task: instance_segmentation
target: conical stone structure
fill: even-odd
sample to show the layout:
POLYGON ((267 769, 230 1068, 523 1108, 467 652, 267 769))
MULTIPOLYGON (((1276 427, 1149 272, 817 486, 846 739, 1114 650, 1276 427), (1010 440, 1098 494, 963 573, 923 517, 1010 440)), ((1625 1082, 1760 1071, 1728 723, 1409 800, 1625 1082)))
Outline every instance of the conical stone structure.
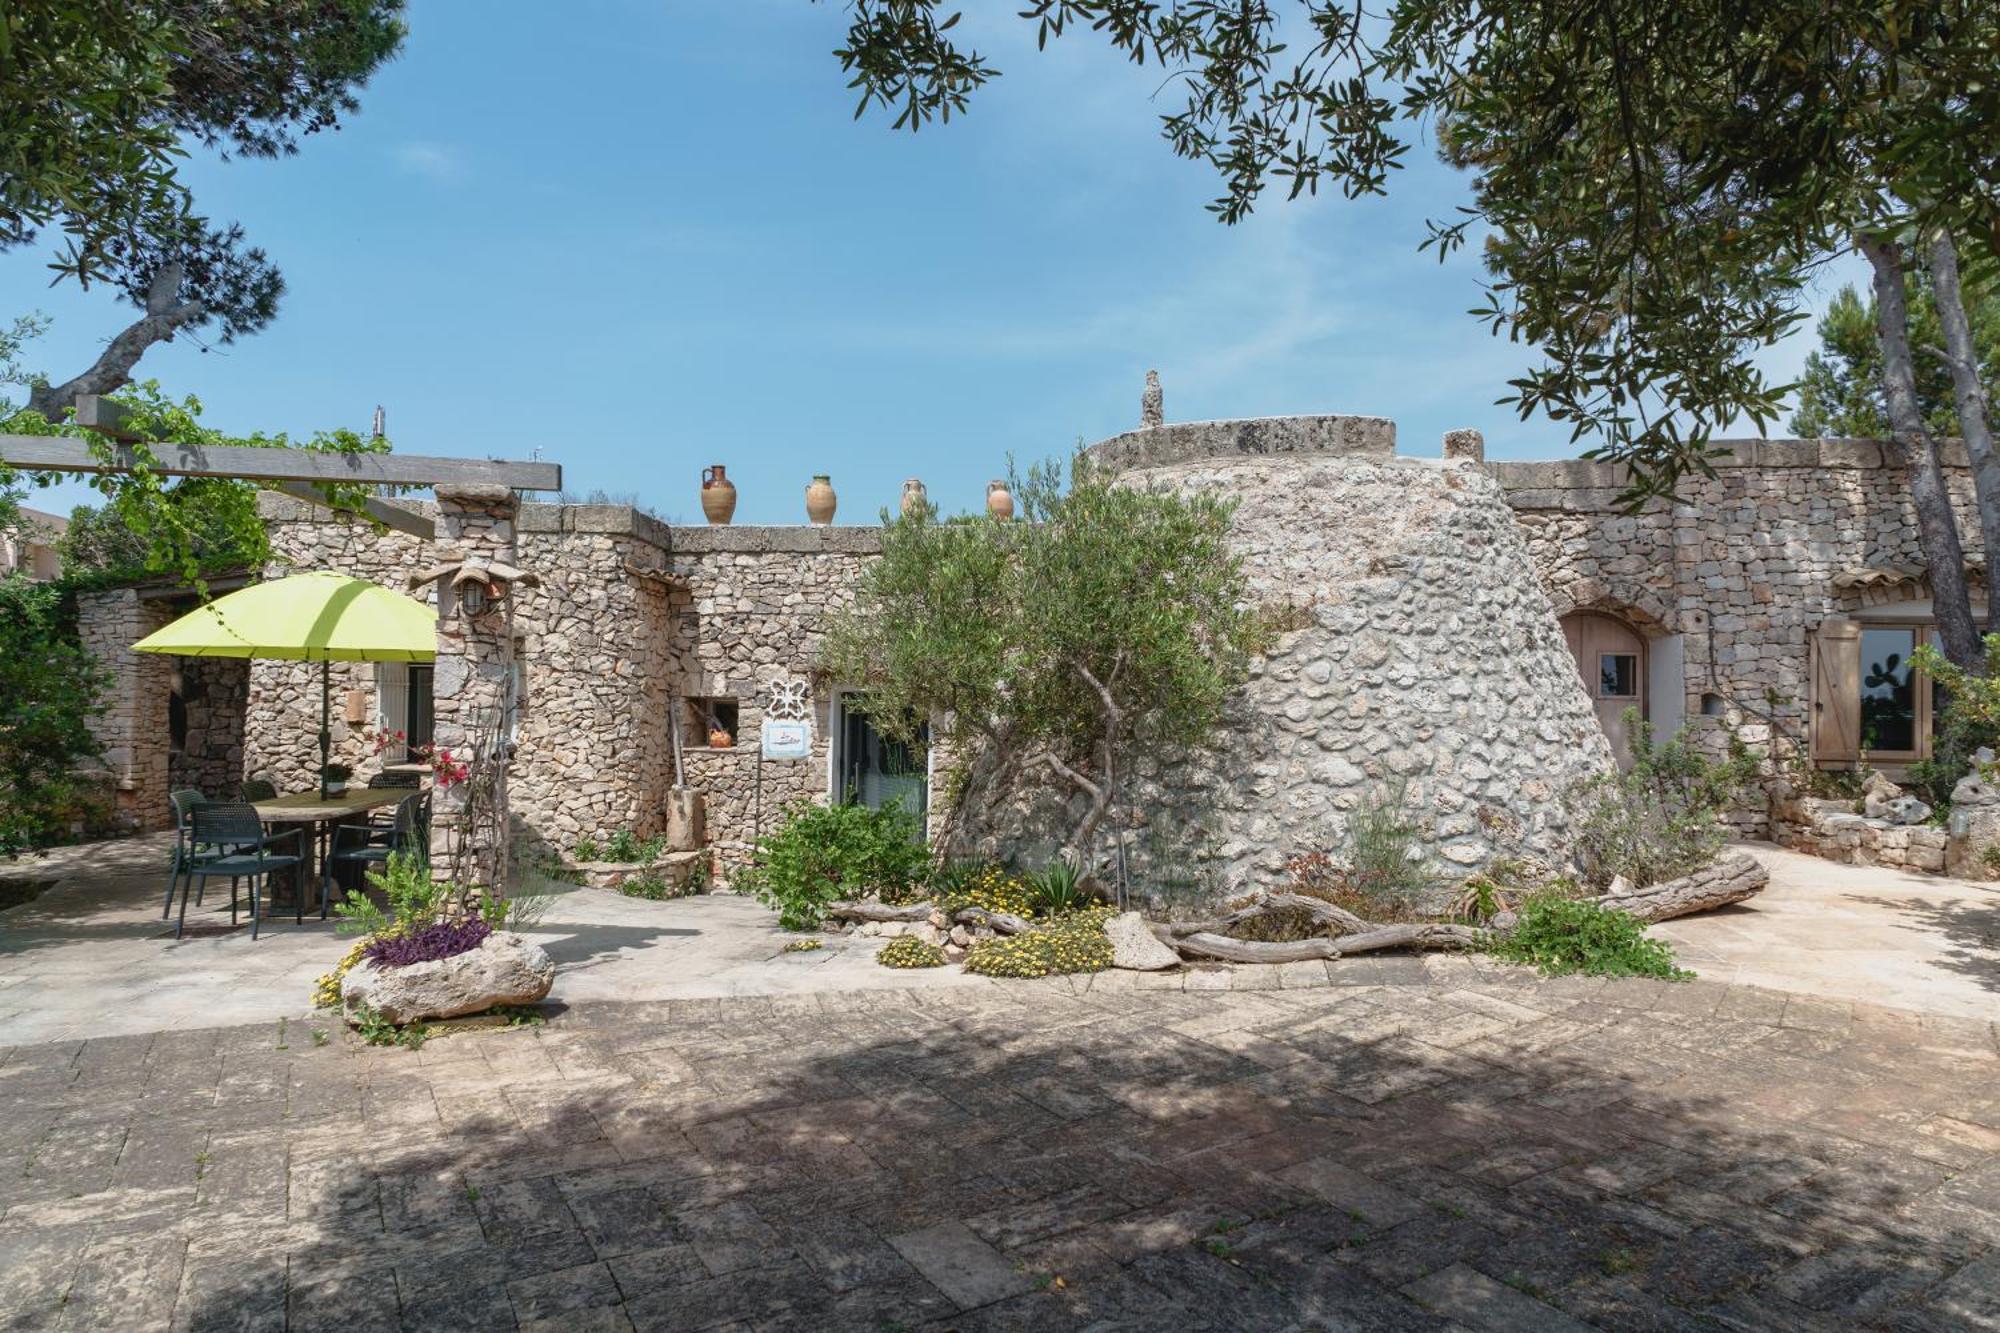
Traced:
MULTIPOLYGON (((1199 753, 1141 760, 1105 829, 1100 859, 1122 838, 1131 884, 1141 892, 1210 902, 1252 887, 1286 884, 1285 860, 1296 853, 1339 848, 1352 811, 1399 790, 1440 883, 1462 877, 1501 856, 1527 856, 1560 867, 1571 858, 1566 793, 1613 767, 1609 749, 1501 488, 1471 462, 1395 457, 1393 422, 1378 418, 1321 416, 1172 424, 1143 429, 1095 445, 1091 455, 1126 484, 1215 492, 1237 499, 1232 540, 1242 553, 1255 600, 1284 628, 1235 699, 1212 743, 1199 753)), ((1021 823, 994 839, 1032 857, 1063 823, 1058 810, 1021 808, 1021 823)))

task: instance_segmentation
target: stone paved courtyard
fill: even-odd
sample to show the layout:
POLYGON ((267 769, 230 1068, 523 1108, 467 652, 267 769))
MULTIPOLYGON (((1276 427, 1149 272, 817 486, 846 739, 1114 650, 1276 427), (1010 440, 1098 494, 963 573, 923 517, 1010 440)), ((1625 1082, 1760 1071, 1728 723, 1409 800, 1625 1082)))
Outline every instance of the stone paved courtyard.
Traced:
POLYGON ((1993 1025, 1721 985, 1542 980, 1468 960, 1346 960, 1315 988, 1223 993, 1153 990, 1132 974, 981 988, 576 1005, 544 1027, 451 1035, 414 1052, 366 1047, 305 1020, 21 1046, 0 1056, 0 1308, 9 1327, 729 1329, 771 1328, 1932 1329, 2000 1328, 2000 1060, 1993 1025))

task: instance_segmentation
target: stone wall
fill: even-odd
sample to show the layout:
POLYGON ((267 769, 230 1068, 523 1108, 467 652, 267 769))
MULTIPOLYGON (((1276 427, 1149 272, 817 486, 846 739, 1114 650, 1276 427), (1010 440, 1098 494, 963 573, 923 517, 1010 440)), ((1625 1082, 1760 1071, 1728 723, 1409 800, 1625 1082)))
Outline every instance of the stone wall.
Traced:
POLYGON ((1929 825, 1908 825, 1868 818, 1855 811, 1855 801, 1806 799, 1779 804, 1772 828, 1772 838, 1784 846, 1846 864, 1886 866, 1937 873, 1945 870, 1953 839, 1947 828, 1929 825))
MULTIPOLYGON (((1801 756, 1807 743, 1810 701, 1810 637, 1822 621, 1885 599, 1927 597, 1920 576, 1924 566, 1904 469, 1880 444, 1857 440, 1724 441, 1714 477, 1683 480, 1684 504, 1655 503, 1636 516, 1622 512, 1615 501, 1625 476, 1618 467, 1579 460, 1488 464, 1518 516, 1529 551, 1559 615, 1588 609, 1617 615, 1655 641, 1679 635, 1685 717, 1691 730, 1714 744, 1727 726, 1755 746, 1801 756), (1842 588, 1843 575, 1876 570, 1873 587, 1842 588)), ((1977 560, 1979 537, 1962 447, 1950 443, 1942 450, 1968 556, 1977 560)), ((1743 832, 1760 836, 1769 831, 1761 801, 1751 801, 1736 821, 1743 832)))
POLYGON ((79 636, 82 645, 111 675, 104 695, 108 709, 89 724, 103 749, 102 766, 114 801, 113 818, 120 826, 143 832, 171 827, 169 742, 172 661, 163 655, 133 652, 130 646, 172 620, 171 608, 129 587, 79 595, 79 636))
MULTIPOLYGON (((266 523, 273 555, 264 576, 274 578, 316 570, 331 570, 367 579, 422 600, 436 600, 433 589, 410 592, 405 581, 434 558, 430 542, 267 491, 260 496, 259 511, 266 523)), ((280 792, 304 791, 317 785, 321 664, 254 659, 250 664, 245 721, 244 776, 269 780, 280 792)), ((376 674, 373 664, 336 662, 326 665, 331 691, 331 761, 350 766, 357 786, 378 772, 382 761, 374 753, 376 674), (351 726, 346 719, 348 691, 357 691, 364 721, 351 726)), ((434 515, 435 505, 412 506, 434 515)))
POLYGON ((242 781, 245 750, 245 721, 251 664, 245 659, 218 658, 170 658, 178 669, 185 731, 182 745, 170 754, 170 788, 196 788, 212 798, 233 797, 242 781))
POLYGON ((734 747, 713 750, 690 728, 682 734, 690 784, 705 794, 708 826, 725 868, 744 860, 756 826, 759 740, 771 683, 776 679, 812 682, 814 745, 810 759, 762 763, 762 826, 771 829, 786 804, 802 799, 825 803, 831 785, 831 691, 841 683, 818 681, 813 673, 826 614, 850 603, 854 587, 868 560, 880 552, 878 527, 721 527, 672 530, 672 567, 687 587, 676 599, 672 659, 677 664, 676 687, 685 698, 727 698, 737 703, 739 723, 734 747))
POLYGON ((528 854, 569 853, 581 836, 603 839, 627 827, 643 838, 663 829, 673 766, 668 732, 672 614, 657 575, 665 570, 669 535, 665 525, 626 506, 524 505, 519 519, 521 564, 543 582, 518 594, 515 627, 526 684, 509 787, 518 838, 528 854))
MULTIPOLYGON (((532 857, 569 854, 583 836, 602 841, 624 828, 643 838, 664 830, 674 770, 672 727, 678 701, 695 698, 731 699, 739 711, 736 745, 717 751, 682 718, 686 782, 706 798, 708 827, 726 865, 740 863, 751 839, 760 730, 767 688, 773 679, 811 680, 823 614, 847 599, 865 561, 880 549, 876 527, 670 527, 628 507, 529 504, 517 515, 519 563, 542 581, 513 594, 514 635, 525 682, 508 781, 517 854, 532 857)), ((443 559, 430 544, 268 494, 261 503, 277 557, 271 575, 316 568, 339 569, 402 591, 408 574, 443 559)), ((316 758, 318 667, 257 661, 251 671, 248 766, 288 790, 310 786, 316 758)), ((333 665, 333 754, 365 781, 379 766, 373 755, 374 669, 333 665), (344 691, 362 690, 367 724, 344 722, 344 691)), ((816 747, 811 759, 764 764, 765 827, 794 799, 825 800, 829 785, 828 684, 814 681, 816 747)))
MULTIPOLYGON (((1567 861, 1567 816, 1560 798, 1571 786, 1608 770, 1611 757, 1500 487, 1470 463, 1392 457, 1393 425, 1365 418, 1287 430, 1285 450, 1223 422, 1207 432, 1176 426, 1170 448, 1151 448, 1144 430, 1098 447, 1099 459, 1138 460, 1119 474, 1131 482, 1236 498, 1231 542, 1242 555, 1254 599, 1292 625, 1254 669, 1210 747, 1199 753, 1147 756, 1107 822, 1107 841, 1122 841, 1132 881, 1143 891, 1176 881, 1191 899, 1209 903, 1249 887, 1284 884, 1287 856, 1338 845, 1357 806, 1400 797, 1439 876, 1464 875, 1502 853, 1567 861)), ((982 831, 990 841, 1051 851, 1068 817, 1046 788, 1022 794, 1026 812, 982 831)))

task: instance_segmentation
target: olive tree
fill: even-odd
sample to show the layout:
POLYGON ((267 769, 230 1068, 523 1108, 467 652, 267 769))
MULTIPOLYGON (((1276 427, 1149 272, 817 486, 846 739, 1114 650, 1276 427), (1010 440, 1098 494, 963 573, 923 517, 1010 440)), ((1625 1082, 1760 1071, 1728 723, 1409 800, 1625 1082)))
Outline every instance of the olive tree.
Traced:
POLYGON ((1012 481, 1022 521, 964 517, 942 520, 930 509, 885 523, 882 555, 864 575, 855 600, 829 627, 821 664, 833 676, 869 684, 861 706, 880 729, 906 743, 918 744, 928 723, 954 760, 951 831, 940 842, 947 853, 969 810, 1022 782, 1054 786, 1075 814, 1061 841, 1066 860, 1085 865, 1097 831, 1118 796, 1135 754, 1198 744, 1218 725, 1226 698, 1244 679, 1261 637, 1239 560, 1228 545, 1232 504, 1216 497, 1116 485, 1079 453, 1068 468, 1040 464, 1012 481))

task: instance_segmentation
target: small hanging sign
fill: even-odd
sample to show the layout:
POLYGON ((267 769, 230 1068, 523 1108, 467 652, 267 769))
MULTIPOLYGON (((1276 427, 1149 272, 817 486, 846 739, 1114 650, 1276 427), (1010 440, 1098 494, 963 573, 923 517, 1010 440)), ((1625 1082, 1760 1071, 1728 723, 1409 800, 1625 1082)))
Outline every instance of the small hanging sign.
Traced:
POLYGON ((793 760, 810 758, 812 752, 813 736, 808 684, 802 681, 773 681, 768 684, 769 701, 761 731, 761 757, 776 760, 793 760))
POLYGON ((809 758, 812 751, 812 728, 809 720, 772 719, 767 717, 761 729, 761 753, 766 758, 776 760, 792 760, 809 758))

